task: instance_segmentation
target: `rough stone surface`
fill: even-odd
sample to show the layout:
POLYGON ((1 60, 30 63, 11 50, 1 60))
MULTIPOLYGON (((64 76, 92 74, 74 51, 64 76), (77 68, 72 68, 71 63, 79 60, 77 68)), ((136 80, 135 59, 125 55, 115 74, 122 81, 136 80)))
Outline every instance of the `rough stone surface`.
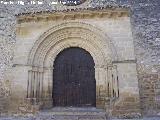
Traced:
POLYGON ((154 91, 156 90, 156 84, 158 84, 160 72, 159 66, 160 64, 160 49, 159 32, 160 24, 159 22, 160 14, 157 12, 160 11, 159 7, 160 3, 158 0, 148 1, 140 1, 136 0, 132 3, 131 10, 132 22, 134 38, 135 47, 135 51, 137 59, 137 63, 139 76, 139 80, 140 92, 142 106, 141 106, 143 110, 145 115, 157 114, 155 113, 160 111, 157 108, 155 97, 157 96, 154 91))

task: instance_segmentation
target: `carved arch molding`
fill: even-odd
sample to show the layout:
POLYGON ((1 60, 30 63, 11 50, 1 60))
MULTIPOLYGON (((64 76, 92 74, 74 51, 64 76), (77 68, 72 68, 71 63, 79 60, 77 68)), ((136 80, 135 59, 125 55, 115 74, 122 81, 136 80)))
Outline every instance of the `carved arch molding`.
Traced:
POLYGON ((101 30, 89 24, 84 23, 80 22, 65 22, 53 27, 40 36, 40 37, 35 43, 30 52, 28 59, 28 65, 32 67, 30 69, 28 72, 28 80, 27 95, 27 99, 33 104, 38 104, 42 106, 40 107, 46 108, 54 106, 52 100, 53 78, 53 69, 54 61, 57 55, 66 48, 73 47, 77 47, 82 48, 89 52, 93 58, 95 65, 96 92, 96 107, 104 108, 105 104, 105 97, 119 97, 119 92, 117 72, 117 67, 112 64, 112 61, 117 60, 117 55, 113 45, 109 37, 101 30))

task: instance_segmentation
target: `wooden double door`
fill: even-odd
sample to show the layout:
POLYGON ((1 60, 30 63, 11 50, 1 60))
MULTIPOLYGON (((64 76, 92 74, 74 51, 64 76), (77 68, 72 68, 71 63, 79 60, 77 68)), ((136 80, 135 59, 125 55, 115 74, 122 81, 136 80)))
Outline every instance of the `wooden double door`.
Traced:
POLYGON ((81 107, 96 106, 96 90, 95 71, 94 67, 95 65, 92 56, 85 50, 81 48, 75 47, 71 47, 73 48, 68 48, 59 53, 54 63, 53 78, 53 105, 55 106, 59 106, 63 107, 68 106, 77 107, 81 107))

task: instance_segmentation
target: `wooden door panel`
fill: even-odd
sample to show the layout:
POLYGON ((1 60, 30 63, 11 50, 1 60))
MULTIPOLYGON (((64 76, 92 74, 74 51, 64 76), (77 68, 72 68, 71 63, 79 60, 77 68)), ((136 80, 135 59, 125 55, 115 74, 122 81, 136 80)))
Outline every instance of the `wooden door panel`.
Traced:
POLYGON ((54 106, 72 106, 76 107, 81 106, 85 107, 86 106, 95 106, 96 102, 96 86, 95 77, 94 62, 92 57, 88 52, 83 49, 79 48, 68 48, 61 52, 57 57, 54 63, 53 78, 53 102, 54 106))

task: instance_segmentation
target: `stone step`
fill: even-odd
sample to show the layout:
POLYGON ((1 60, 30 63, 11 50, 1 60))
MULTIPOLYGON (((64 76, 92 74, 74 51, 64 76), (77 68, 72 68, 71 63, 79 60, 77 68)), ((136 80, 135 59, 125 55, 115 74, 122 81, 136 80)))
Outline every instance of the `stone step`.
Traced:
POLYGON ((95 108, 77 108, 67 107, 63 108, 58 107, 48 110, 44 110, 40 112, 39 113, 36 118, 36 120, 106 120, 106 114, 104 110, 95 108))
POLYGON ((41 114, 53 114, 51 115, 56 114, 54 115, 58 114, 56 115, 64 114, 70 115, 74 114, 72 115, 86 114, 105 114, 104 110, 95 108, 75 108, 67 107, 63 108, 59 107, 55 107, 55 108, 49 110, 45 110, 41 111, 41 114))
POLYGON ((95 115, 87 116, 64 116, 60 115, 62 116, 44 116, 46 117, 43 116, 39 117, 41 116, 37 117, 36 118, 35 120, 106 120, 108 119, 104 116, 93 116, 95 115))

